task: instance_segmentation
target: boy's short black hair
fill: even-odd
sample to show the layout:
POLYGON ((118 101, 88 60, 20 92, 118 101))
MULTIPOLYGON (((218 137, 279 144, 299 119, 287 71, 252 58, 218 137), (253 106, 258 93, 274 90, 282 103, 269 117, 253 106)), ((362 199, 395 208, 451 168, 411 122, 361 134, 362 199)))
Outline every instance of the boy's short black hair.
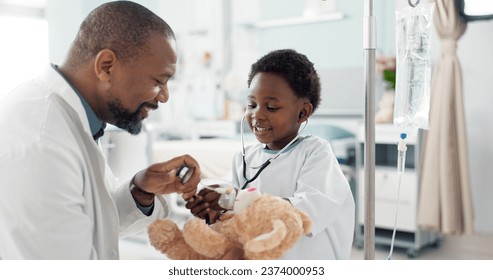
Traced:
POLYGON ((301 98, 305 97, 309 99, 313 106, 313 112, 318 107, 321 100, 320 94, 321 90, 320 80, 312 62, 303 54, 299 53, 292 49, 281 49, 270 52, 261 58, 251 66, 251 69, 249 74, 247 83, 249 88, 253 78, 256 74, 261 72, 278 74, 286 80, 297 96, 301 98))

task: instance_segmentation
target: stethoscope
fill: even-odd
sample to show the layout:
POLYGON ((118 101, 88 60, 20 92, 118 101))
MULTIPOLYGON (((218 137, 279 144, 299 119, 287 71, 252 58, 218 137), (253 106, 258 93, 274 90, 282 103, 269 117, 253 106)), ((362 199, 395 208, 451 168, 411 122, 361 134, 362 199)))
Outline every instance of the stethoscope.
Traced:
POLYGON ((245 180, 245 182, 241 188, 242 190, 246 188, 247 185, 256 180, 260 173, 276 159, 287 149, 295 142, 300 138, 298 137, 301 133, 306 127, 308 123, 308 118, 306 118, 305 123, 303 127, 291 141, 280 150, 271 158, 267 160, 261 165, 252 167, 253 166, 248 165, 246 161, 244 139, 244 121, 246 117, 246 112, 241 120, 240 129, 240 133, 242 148, 243 172, 243 177, 245 180), (246 173, 247 166, 252 169, 258 169, 254 176, 248 179, 246 173))

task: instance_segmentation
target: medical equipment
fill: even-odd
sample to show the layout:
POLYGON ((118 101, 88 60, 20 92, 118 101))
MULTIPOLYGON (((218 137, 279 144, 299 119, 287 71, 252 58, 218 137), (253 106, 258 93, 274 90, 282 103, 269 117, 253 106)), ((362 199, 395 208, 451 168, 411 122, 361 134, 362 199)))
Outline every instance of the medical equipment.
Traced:
POLYGON ((373 14, 373 0, 364 0, 364 6, 363 29, 363 47, 365 55, 365 69, 364 73, 365 81, 365 135, 364 158, 364 199, 365 201, 364 210, 366 214, 364 221, 364 259, 374 259, 375 221, 375 112, 375 74, 376 36, 376 18, 373 14))
POLYGON ((402 175, 405 170, 405 160, 407 148, 405 140, 409 133, 415 134, 419 128, 428 130, 430 101, 431 61, 431 34, 430 29, 433 13, 434 3, 429 3, 418 5, 420 1, 417 0, 415 4, 408 0, 409 6, 401 10, 396 12, 396 21, 397 25, 396 32, 397 47, 396 64, 396 87, 394 109, 394 125, 407 133, 401 133, 397 149, 398 149, 397 171, 399 178, 397 189, 397 201, 394 226, 389 254, 387 258, 389 261, 392 257, 396 231, 399 206, 399 199, 402 175))
POLYGON ((246 113, 241 120, 240 129, 240 133, 242 148, 243 170, 243 175, 245 182, 241 189, 245 189, 247 185, 255 180, 260 174, 270 163, 276 159, 288 148, 295 142, 298 140, 299 136, 306 127, 308 123, 308 118, 305 119, 305 124, 304 126, 291 141, 275 154, 275 156, 269 159, 262 164, 258 166, 253 167, 247 164, 245 156, 244 135, 244 121, 246 117, 246 113), (249 179, 248 179, 246 175, 246 171, 247 165, 251 169, 258 169, 255 175, 249 179))
POLYGON ((181 183, 184 184, 190 179, 193 173, 195 168, 193 166, 191 167, 187 167, 184 163, 178 170, 176 176, 177 176, 181 179, 181 183))
MULTIPOLYGON (((218 205, 223 208, 229 210, 233 209, 234 201, 235 201, 236 193, 235 189, 232 183, 228 183, 208 180, 203 180, 199 183, 203 186, 202 187, 216 192, 221 194, 221 195, 218 201, 218 205), (210 187, 213 185, 219 186, 216 188, 210 187)), ((181 179, 181 183, 184 184, 190 179, 194 171, 195 167, 187 167, 186 165, 182 165, 177 172, 177 176, 181 179)))
POLYGON ((228 182, 221 182, 205 181, 200 183, 205 184, 203 183, 208 184, 202 187, 216 192, 220 194, 221 194, 218 200, 218 205, 224 209, 228 210, 232 210, 234 205, 237 193, 236 189, 234 188, 232 183, 228 182), (214 185, 218 186, 216 188, 212 187, 214 185))
MULTIPOLYGON (((305 124, 303 127, 291 141, 280 150, 274 156, 258 166, 250 166, 246 161, 244 139, 244 121, 246 117, 246 113, 241 119, 240 134, 242 148, 243 170, 243 176, 246 181, 241 188, 242 190, 246 188, 249 183, 253 182, 268 165, 277 158, 288 148, 299 139, 299 136, 306 127, 308 123, 308 118, 306 118, 305 124), (252 178, 248 179, 246 175, 246 170, 247 166, 252 169, 259 169, 252 178)), ((215 180, 209 180, 205 179, 200 182, 202 187, 216 192, 221 194, 218 200, 218 205, 227 210, 231 210, 233 209, 237 193, 236 189, 240 189, 230 182, 215 180), (216 184, 219 187, 211 187, 216 184)), ((186 166, 182 166, 178 172, 179 176, 183 176, 187 175, 186 166)), ((209 225, 209 218, 206 214, 206 221, 209 225)))
POLYGON ((418 5, 419 1, 414 5, 409 1, 410 6, 396 12, 396 80, 396 85, 394 109, 394 125, 404 130, 408 129, 411 130, 420 128, 424 129, 428 129, 429 110, 430 104, 431 59, 431 33, 430 28, 433 17, 433 13, 434 3, 426 3, 418 5))
POLYGON ((399 141, 398 148, 398 153, 397 172, 398 174, 402 174, 404 171, 405 166, 405 162, 407 147, 405 141, 405 140, 407 136, 405 133, 401 133, 401 140, 399 141))
POLYGON ((399 176, 397 194, 397 203, 395 216, 394 223, 394 228, 393 230, 391 243, 389 255, 388 254, 387 260, 390 260, 392 257, 395 238, 397 226, 398 212, 399 209, 400 193, 402 175, 404 172, 405 166, 405 162, 407 147, 405 141, 405 140, 407 136, 405 133, 401 133, 401 139, 398 144, 398 155, 397 168, 397 172, 399 176))
MULTIPOLYGON (((217 204, 221 207, 226 210, 232 210, 236 199, 237 191, 238 187, 233 184, 232 182, 224 180, 218 179, 202 179, 199 183, 199 190, 204 189, 208 189, 220 194, 217 204)), ((205 219, 206 223, 210 225, 211 224, 209 214, 205 214, 205 219)))

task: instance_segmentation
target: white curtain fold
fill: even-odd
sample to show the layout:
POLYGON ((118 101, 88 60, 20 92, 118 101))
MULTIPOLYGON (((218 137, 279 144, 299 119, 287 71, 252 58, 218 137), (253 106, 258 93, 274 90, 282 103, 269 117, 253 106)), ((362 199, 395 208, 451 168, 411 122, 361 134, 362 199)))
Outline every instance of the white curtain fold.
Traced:
POLYGON ((445 234, 467 234, 473 232, 473 209, 470 183, 465 120, 462 89, 462 76, 460 64, 456 55, 457 41, 465 32, 467 24, 461 20, 455 6, 455 1, 447 0, 436 0, 434 19, 435 27, 440 38, 442 49, 441 56, 434 69, 431 84, 430 123, 430 130, 425 132, 423 157, 421 173, 421 182, 418 211, 418 226, 423 229, 431 230, 445 234))

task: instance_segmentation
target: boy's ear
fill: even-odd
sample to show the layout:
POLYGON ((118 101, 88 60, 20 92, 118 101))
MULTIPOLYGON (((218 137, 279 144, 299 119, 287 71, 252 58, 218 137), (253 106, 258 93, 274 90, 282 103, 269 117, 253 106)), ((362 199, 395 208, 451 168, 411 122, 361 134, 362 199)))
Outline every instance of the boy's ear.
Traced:
POLYGON ((310 117, 313 112, 313 106, 310 102, 307 102, 303 103, 303 104, 299 114, 299 121, 300 123, 305 121, 310 117))

